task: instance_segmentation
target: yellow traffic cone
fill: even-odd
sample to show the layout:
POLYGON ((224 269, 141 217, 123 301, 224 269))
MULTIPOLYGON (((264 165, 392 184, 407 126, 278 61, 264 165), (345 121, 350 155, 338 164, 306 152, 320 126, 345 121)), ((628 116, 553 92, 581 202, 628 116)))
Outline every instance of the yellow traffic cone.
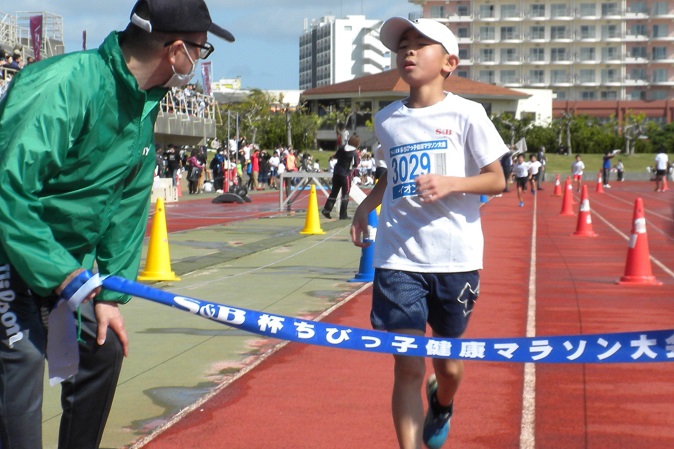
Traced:
POLYGON ((316 234, 318 235, 326 233, 322 229, 320 225, 318 205, 317 201, 316 188, 314 184, 312 184, 310 194, 304 229, 299 234, 316 234))
POLYGON ((176 281, 181 280, 171 269, 165 212, 164 203, 162 199, 158 198, 156 203, 155 210, 150 237, 145 269, 137 278, 140 281, 176 281))

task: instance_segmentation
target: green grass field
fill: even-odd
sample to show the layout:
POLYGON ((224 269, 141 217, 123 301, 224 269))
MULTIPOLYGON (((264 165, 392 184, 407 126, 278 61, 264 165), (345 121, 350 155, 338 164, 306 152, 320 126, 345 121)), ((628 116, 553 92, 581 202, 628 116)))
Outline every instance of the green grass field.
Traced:
MULTIPOLYGON (((654 164, 655 154, 637 154, 630 156, 619 154, 612 159, 612 167, 620 158, 624 165, 626 173, 645 173, 648 167, 654 164)), ((548 174, 554 174, 558 173, 561 175, 571 173, 571 165, 575 160, 575 155, 567 156, 552 154, 548 154, 547 159, 546 170, 548 174)), ((585 173, 598 172, 602 169, 603 154, 582 154, 581 158, 586 168, 585 173)))
MULTIPOLYGON (((620 158, 625 166, 625 173, 646 173, 646 167, 654 165, 655 154, 648 154, 637 154, 630 156, 619 154, 612 159, 613 166, 620 158)), ((548 174, 556 174, 565 175, 571 173, 571 165, 575 159, 575 155, 567 156, 552 154, 548 154, 546 168, 548 174)), ((585 173, 599 172, 602 166, 603 154, 583 154, 581 156, 586 168, 585 173)), ((323 151, 309 151, 314 160, 318 157, 321 168, 327 169, 328 161, 333 152, 323 151)))

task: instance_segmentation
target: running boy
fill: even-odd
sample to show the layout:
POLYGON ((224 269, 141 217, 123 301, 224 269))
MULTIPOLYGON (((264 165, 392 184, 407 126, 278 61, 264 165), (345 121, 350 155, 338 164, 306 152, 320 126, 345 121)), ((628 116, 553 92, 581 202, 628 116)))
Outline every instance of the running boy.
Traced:
POLYGON ((580 155, 576 155, 575 160, 572 164, 571 169, 573 178, 573 182, 575 183, 577 192, 581 192, 583 172, 585 168, 585 166, 582 160, 580 155))
POLYGON ((513 171, 517 188, 517 194, 519 202, 519 207, 524 207, 523 194, 524 190, 527 188, 527 184, 532 176, 529 163, 524 161, 524 154, 519 154, 516 162, 513 168, 513 171))
POLYGON ((540 178, 542 171, 542 166, 541 162, 537 160, 537 156, 532 154, 530 157, 529 167, 531 174, 529 181, 531 189, 531 193, 535 194, 537 190, 542 190, 540 187, 540 178))
MULTIPOLYGON (((371 319, 374 329, 424 336, 428 322, 435 337, 459 337, 463 334, 479 290, 479 271, 482 267, 483 240, 479 210, 481 194, 497 194, 503 191, 505 184, 499 158, 508 150, 481 105, 446 92, 443 87, 444 81, 458 66, 458 43, 452 32, 439 22, 427 19, 411 21, 396 17, 386 21, 380 32, 382 43, 397 55, 397 66, 401 77, 410 87, 410 94, 406 99, 392 103, 375 116, 375 132, 381 145, 375 157, 386 162, 387 172, 357 209, 352 223, 351 236, 355 246, 364 247, 368 231, 368 215, 378 204, 382 205, 374 254, 375 275, 371 319)), ((395 356, 392 415, 400 448, 420 448, 422 439, 429 448, 440 448, 447 438, 455 394, 463 375, 463 364, 461 360, 433 359, 434 374, 427 381, 427 394, 430 405, 425 421, 421 391, 427 362, 421 357, 395 356)))

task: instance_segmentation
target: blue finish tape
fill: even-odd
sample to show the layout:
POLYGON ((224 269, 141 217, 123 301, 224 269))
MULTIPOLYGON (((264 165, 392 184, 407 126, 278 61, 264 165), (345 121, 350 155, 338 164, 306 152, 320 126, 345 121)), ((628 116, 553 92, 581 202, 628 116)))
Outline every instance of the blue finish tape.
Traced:
POLYGON ((230 326, 267 337, 335 348, 401 355, 497 362, 540 363, 617 363, 674 362, 674 329, 637 332, 524 338, 459 339, 423 337, 356 328, 254 311, 172 294, 168 292, 114 276, 103 279, 103 288, 143 298, 182 310, 230 326))
POLYGON ((102 285, 102 279, 98 273, 94 274, 87 270, 80 273, 68 283, 61 293, 59 300, 66 301, 70 310, 75 311, 80 305, 94 290, 102 285))
POLYGON ((80 273, 68 283, 62 291, 60 295, 61 298, 67 301, 75 295, 79 289, 87 283, 94 275, 90 271, 86 270, 80 273))

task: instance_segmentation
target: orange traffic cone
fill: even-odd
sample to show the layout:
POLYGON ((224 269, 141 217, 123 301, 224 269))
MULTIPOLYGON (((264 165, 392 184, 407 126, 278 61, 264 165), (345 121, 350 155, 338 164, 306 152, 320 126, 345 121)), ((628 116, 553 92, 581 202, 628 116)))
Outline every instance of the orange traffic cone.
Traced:
POLYGON ((662 285, 662 283, 657 281, 652 274, 648 243, 646 228, 646 223, 643 206, 643 202, 641 198, 637 198, 635 202, 633 218, 633 224, 628 247, 628 251, 625 269, 625 273, 617 283, 623 285, 662 285))
POLYGON ((596 193, 604 193, 602 178, 602 174, 600 171, 598 174, 596 190, 596 193))
POLYGON ((555 186, 554 189, 553 196, 562 196, 562 190, 561 186, 560 177, 558 173, 556 176, 555 182, 555 186))
POLYGON ((137 278, 140 281, 176 281, 181 280, 171 269, 166 222, 164 204, 163 199, 158 198, 155 207, 155 214, 153 220, 149 243, 145 269, 137 278))
POLYGON ((581 201, 580 205, 576 232, 572 235, 580 236, 584 236, 595 237, 597 234, 593 232, 592 226, 592 222, 590 210, 590 203, 587 188, 587 186, 583 186, 582 189, 581 201))
POLYGON ((318 206, 316 191, 316 186, 312 183, 310 194, 304 229, 299 234, 316 234, 318 235, 326 233, 322 229, 320 225, 318 206))
POLYGON ((665 174, 663 177, 663 187, 662 191, 665 192, 669 190, 668 188, 667 177, 669 175, 665 174))
POLYGON ((569 178, 566 179, 565 185, 562 205, 562 209, 559 215, 575 215, 573 208, 573 186, 571 183, 569 178))

